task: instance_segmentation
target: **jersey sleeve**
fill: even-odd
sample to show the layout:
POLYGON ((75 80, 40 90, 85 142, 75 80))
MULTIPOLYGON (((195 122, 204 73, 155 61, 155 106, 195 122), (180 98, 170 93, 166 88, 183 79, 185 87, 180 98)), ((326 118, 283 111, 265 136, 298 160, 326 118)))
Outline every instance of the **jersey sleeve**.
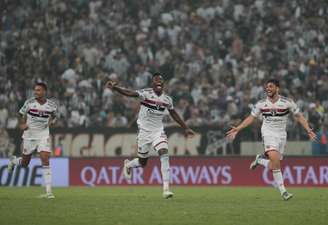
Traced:
POLYGON ((300 110, 297 104, 292 100, 290 100, 289 109, 292 114, 296 114, 300 112, 300 110))
POLYGON ((168 104, 167 109, 169 110, 173 110, 174 108, 173 101, 171 97, 168 97, 168 104))
POLYGON ((19 113, 20 114, 23 116, 25 116, 27 113, 29 109, 29 100, 28 100, 26 101, 25 101, 24 105, 20 108, 19 113))
POLYGON ((253 105, 251 112, 251 115, 255 117, 259 117, 261 112, 260 105, 258 102, 257 104, 253 105))
POLYGON ((137 92, 139 96, 138 97, 140 101, 142 101, 146 99, 146 93, 145 89, 143 89, 135 91, 137 92))
POLYGON ((58 105, 56 105, 53 110, 51 114, 51 115, 53 119, 57 118, 58 114, 58 105))
POLYGON ((49 106, 51 106, 51 110, 52 108, 50 115, 51 113, 51 117, 54 119, 56 119, 57 115, 58 117, 58 113, 59 101, 58 103, 57 99, 53 98, 51 99, 49 99, 49 106))

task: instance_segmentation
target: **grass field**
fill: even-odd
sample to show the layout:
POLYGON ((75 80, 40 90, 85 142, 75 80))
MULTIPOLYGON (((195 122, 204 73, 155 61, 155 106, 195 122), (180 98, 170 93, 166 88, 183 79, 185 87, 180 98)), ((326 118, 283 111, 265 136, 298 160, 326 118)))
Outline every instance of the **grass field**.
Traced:
POLYGON ((301 188, 288 189, 294 194, 294 198, 287 202, 283 201, 276 190, 272 188, 247 188, 173 187, 175 194, 174 199, 162 200, 160 187, 132 187, 98 188, 54 188, 55 199, 38 199, 37 196, 44 190, 40 187, 18 188, 0 188, 0 225, 51 225, 55 224, 86 225, 155 225, 159 224, 164 225, 168 224, 173 225, 211 225, 218 224, 223 225, 227 224, 236 225, 246 224, 253 225, 278 225, 282 224, 291 225, 328 225, 328 189, 311 188, 307 189, 301 188))

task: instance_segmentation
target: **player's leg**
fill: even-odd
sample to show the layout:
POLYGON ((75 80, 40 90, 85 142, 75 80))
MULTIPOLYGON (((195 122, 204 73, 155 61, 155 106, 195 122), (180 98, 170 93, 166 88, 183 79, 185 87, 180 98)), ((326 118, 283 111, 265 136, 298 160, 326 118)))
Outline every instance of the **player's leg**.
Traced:
POLYGON ((262 167, 268 168, 270 165, 270 161, 265 154, 258 154, 255 159, 250 165, 250 169, 253 170, 259 165, 264 166, 262 167))
POLYGON ((163 197, 167 199, 173 197, 173 193, 171 192, 169 187, 170 181, 170 166, 169 162, 168 145, 167 137, 165 133, 164 132, 160 132, 160 133, 155 134, 153 138, 153 147, 158 154, 160 158, 161 165, 161 169, 163 185, 163 197))
POLYGON ((163 197, 165 198, 169 198, 173 197, 173 193, 171 192, 169 187, 170 181, 170 169, 169 158, 168 149, 166 148, 162 148, 158 150, 158 152, 160 159, 161 165, 161 169, 163 184, 163 197))
MULTIPOLYGON (((279 148, 280 158, 280 162, 283 158, 283 155, 285 150, 286 142, 286 137, 283 137, 279 139, 279 148)), ((293 196, 293 194, 292 194, 287 191, 286 191, 282 193, 282 198, 287 201, 288 200, 292 198, 293 196)), ((282 166, 278 167, 281 168, 281 167, 282 166)), ((281 172, 281 169, 280 170, 281 172)))
POLYGON ((288 193, 286 189, 284 184, 284 180, 282 174, 280 164, 281 155, 280 152, 274 149, 270 151, 267 151, 266 153, 270 160, 270 168, 272 171, 273 177, 276 184, 284 200, 289 200, 292 196, 292 194, 288 193))
POLYGON ((46 190, 46 194, 44 197, 50 198, 54 198, 54 196, 52 193, 52 174, 49 161, 50 156, 50 152, 46 151, 40 151, 40 157, 42 165, 43 175, 44 182, 46 190))
POLYGON ((31 159, 32 154, 26 155, 23 154, 21 157, 11 156, 10 160, 7 167, 9 173, 13 172, 13 171, 16 165, 17 166, 28 167, 29 163, 31 159))
MULTIPOLYGON (((259 165, 264 166, 262 167, 269 168, 270 166, 270 161, 267 156, 266 154, 258 154, 255 159, 256 160, 252 161, 250 165, 250 169, 253 170, 259 165)), ((272 148, 276 148, 273 146, 276 146, 276 141, 274 138, 267 136, 263 136, 262 139, 264 147, 265 153, 267 150, 271 150, 272 148)))
POLYGON ((23 140, 23 150, 22 155, 21 157, 11 156, 7 168, 9 173, 13 172, 15 166, 29 167, 28 166, 30 162, 33 151, 36 149, 36 143, 32 140, 23 140))
POLYGON ((275 181, 280 192, 282 193, 286 191, 284 184, 282 175, 280 167, 280 154, 277 150, 273 149, 271 150, 266 152, 270 160, 270 168, 272 171, 273 176, 274 180, 275 181))
POLYGON ((18 164, 16 165, 19 165, 23 167, 28 167, 29 164, 31 160, 32 154, 28 154, 28 155, 23 154, 22 157, 17 158, 17 162, 18 164))
MULTIPOLYGON (((161 169, 163 184, 163 197, 165 192, 170 192, 169 190, 170 176, 169 154, 168 153, 168 143, 166 134, 164 132, 160 132, 160 133, 155 134, 153 138, 153 147, 158 154, 160 158, 161 165, 161 169)), ((168 196, 170 197, 174 196, 172 192, 172 196, 168 196)))
POLYGON ((52 198, 54 198, 54 195, 52 193, 52 173, 50 165, 50 160, 51 151, 49 138, 45 139, 43 139, 39 141, 38 149, 37 149, 39 153, 41 162, 42 163, 43 177, 46 190, 46 194, 45 195, 41 195, 41 197, 52 198))
POLYGON ((144 144, 139 147, 138 148, 138 157, 135 158, 131 160, 126 159, 124 162, 123 173, 126 179, 131 179, 132 175, 132 168, 143 167, 145 167, 147 164, 149 153, 150 144, 144 144))
POLYGON ((137 157, 131 160, 125 159, 124 162, 124 166, 123 170, 125 178, 130 180, 132 177, 132 168, 143 167, 145 167, 147 164, 148 158, 145 158, 137 157))

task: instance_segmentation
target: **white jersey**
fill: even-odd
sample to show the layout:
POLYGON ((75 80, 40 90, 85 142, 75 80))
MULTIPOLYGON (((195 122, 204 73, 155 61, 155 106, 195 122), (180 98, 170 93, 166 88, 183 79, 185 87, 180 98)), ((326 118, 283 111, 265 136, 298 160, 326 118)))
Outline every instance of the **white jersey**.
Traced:
POLYGON ((294 101, 288 98, 279 95, 279 99, 273 104, 268 98, 258 101, 253 108, 251 114, 252 116, 256 117, 263 116, 263 121, 261 130, 262 136, 286 137, 287 136, 286 132, 286 128, 288 116, 289 112, 296 114, 300 112, 299 108, 294 101))
POLYGON ((138 116, 137 124, 141 132, 153 132, 160 131, 164 129, 163 120, 164 115, 167 115, 167 110, 173 109, 172 98, 165 94, 164 93, 160 96, 157 95, 151 87, 146 89, 138 90, 139 98, 141 102, 140 110, 138 116))
POLYGON ((56 117, 57 108, 57 104, 53 100, 47 99, 44 104, 40 104, 35 98, 27 99, 19 112, 21 115, 26 116, 27 120, 26 122, 28 127, 28 129, 23 132, 23 139, 44 139, 49 137, 49 121, 51 117, 54 118, 56 117))

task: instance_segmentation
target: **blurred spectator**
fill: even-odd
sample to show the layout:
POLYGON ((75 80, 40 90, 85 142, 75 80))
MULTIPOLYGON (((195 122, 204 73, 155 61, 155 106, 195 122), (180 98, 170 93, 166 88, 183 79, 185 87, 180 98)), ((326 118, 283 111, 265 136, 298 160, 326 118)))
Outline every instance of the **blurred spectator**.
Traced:
POLYGON ((316 110, 316 106, 315 103, 310 103, 309 107, 308 116, 308 120, 310 125, 313 129, 318 130, 320 127, 321 122, 320 117, 321 119, 320 113, 316 110))
POLYGON ((323 125, 322 125, 320 129, 317 133, 318 138, 318 142, 313 142, 312 147, 312 151, 313 155, 327 154, 328 152, 328 144, 327 140, 328 138, 328 134, 327 125, 325 124, 323 125))
POLYGON ((4 104, 0 102, 0 130, 1 128, 5 128, 7 127, 8 115, 8 111, 4 104))
MULTIPOLYGON (((0 23, 0 125, 13 128, 17 126, 17 120, 14 116, 24 100, 32 95, 31 87, 36 80, 42 80, 48 83, 50 95, 58 99, 61 116, 56 126, 125 126, 135 120, 135 107, 133 102, 124 98, 120 98, 107 89, 103 89, 106 80, 114 79, 123 86, 139 89, 149 86, 152 71, 161 71, 167 80, 167 93, 172 96, 177 108, 188 123, 196 126, 211 125, 226 127, 235 115, 244 116, 249 113, 249 106, 264 95, 263 82, 270 77, 278 77, 281 81, 283 94, 295 99, 308 117, 314 128, 319 129, 321 121, 328 121, 328 44, 328 2, 323 0, 313 1, 306 0, 276 1, 242 1, 238 0, 224 1, 181 1, 177 0, 163 1, 116 1, 108 0, 66 1, 62 0, 50 1, 6 1, 3 5, 0 23)), ((296 139, 304 137, 296 133, 299 129, 290 129, 296 139)), ((289 124, 291 128, 296 124, 289 124)))
POLYGON ((6 129, 0 128, 0 157, 6 157, 10 156, 14 153, 15 149, 15 145, 12 142, 12 140, 9 136, 8 131, 7 133, 6 129))

